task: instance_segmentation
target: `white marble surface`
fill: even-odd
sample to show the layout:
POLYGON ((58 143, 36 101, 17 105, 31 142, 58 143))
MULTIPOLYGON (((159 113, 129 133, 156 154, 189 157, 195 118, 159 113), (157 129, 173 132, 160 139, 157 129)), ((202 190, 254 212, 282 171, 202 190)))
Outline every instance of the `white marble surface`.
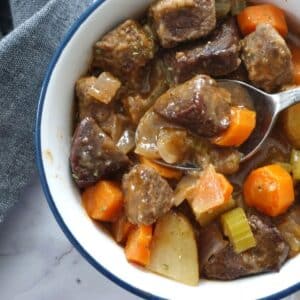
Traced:
MULTIPOLYGON (((35 179, 33 184, 24 191, 21 201, 13 210, 5 222, 0 228, 0 300, 80 300, 84 299, 93 300, 99 299, 112 300, 137 300, 138 298, 122 289, 104 277, 86 262, 68 241, 56 223, 43 195, 38 179, 35 179)), ((296 294, 288 299, 300 300, 300 294, 296 294)))

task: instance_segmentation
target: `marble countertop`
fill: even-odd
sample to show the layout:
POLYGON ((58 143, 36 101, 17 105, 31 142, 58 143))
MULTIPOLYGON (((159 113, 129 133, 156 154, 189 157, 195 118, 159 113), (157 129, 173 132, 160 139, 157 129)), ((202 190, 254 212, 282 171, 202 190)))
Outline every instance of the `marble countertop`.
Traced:
MULTIPOLYGON (((84 299, 93 300, 99 299, 112 300, 118 299, 127 300, 135 300, 139 299, 116 285, 107 279, 86 262, 66 238, 57 224, 48 206, 37 178, 33 184, 26 189, 22 195, 22 199, 12 211, 0 229, 0 300, 52 300, 56 299, 73 300, 80 300, 84 299)), ((290 300, 300 300, 300 292, 288 298, 290 300)))

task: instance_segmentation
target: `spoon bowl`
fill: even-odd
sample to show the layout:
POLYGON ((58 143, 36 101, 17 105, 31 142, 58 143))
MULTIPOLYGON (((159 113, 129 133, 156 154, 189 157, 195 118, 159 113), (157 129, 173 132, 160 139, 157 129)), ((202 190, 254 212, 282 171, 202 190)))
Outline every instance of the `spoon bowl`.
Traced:
MULTIPOLYGON (((277 119, 280 112, 291 106, 300 102, 300 88, 291 89, 283 92, 272 94, 267 93, 247 83, 236 80, 222 79, 217 81, 225 85, 227 84, 241 86, 247 91, 253 102, 255 112, 257 112, 256 117, 256 126, 253 132, 244 144, 240 146, 239 150, 243 155, 241 162, 248 160, 256 154, 270 133, 277 119)), ((188 171, 195 170, 200 170, 202 166, 188 165, 175 165, 166 163, 160 160, 156 160, 157 163, 171 168, 188 171)))

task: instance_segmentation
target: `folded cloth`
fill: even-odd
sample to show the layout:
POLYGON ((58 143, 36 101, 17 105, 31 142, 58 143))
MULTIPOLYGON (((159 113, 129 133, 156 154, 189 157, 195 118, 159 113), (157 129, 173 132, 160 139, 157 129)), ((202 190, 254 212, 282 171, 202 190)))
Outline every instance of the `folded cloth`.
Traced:
POLYGON ((0 40, 0 224, 9 210, 22 196, 22 189, 30 183, 36 172, 34 154, 34 124, 37 104, 41 86, 48 64, 57 46, 68 28, 82 12, 93 1, 89 0, 10 0, 13 30, 0 40))

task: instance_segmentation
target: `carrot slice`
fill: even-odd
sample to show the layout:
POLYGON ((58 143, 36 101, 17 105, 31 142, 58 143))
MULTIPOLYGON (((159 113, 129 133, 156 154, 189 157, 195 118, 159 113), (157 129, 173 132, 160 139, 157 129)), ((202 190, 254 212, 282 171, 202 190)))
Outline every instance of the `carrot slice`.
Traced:
POLYGON ((231 195, 233 191, 233 187, 230 183, 222 174, 216 173, 214 168, 211 164, 202 172, 196 185, 194 190, 188 200, 197 219, 203 212, 205 212, 214 209, 226 203, 231 199, 231 195))
POLYGON ((115 182, 109 181, 99 181, 96 185, 89 187, 83 192, 82 196, 82 200, 86 210, 89 216, 93 219, 101 221, 105 221, 112 222, 116 220, 120 214, 123 206, 123 194, 119 186, 115 182))
POLYGON ((291 46, 290 47, 290 48, 292 55, 293 68, 294 76, 294 83, 298 85, 300 85, 300 47, 294 46, 295 45, 291 46))
POLYGON ((229 128, 222 134, 216 138, 212 139, 212 143, 221 146, 239 146, 245 142, 249 137, 254 129, 256 124, 256 112, 252 111, 245 108, 233 107, 231 109, 231 122, 229 128))
POLYGON ((263 4, 261 5, 249 6, 244 9, 237 17, 239 27, 244 36, 254 31, 255 31, 257 25, 263 23, 267 23, 273 26, 283 37, 287 37, 288 29, 284 12, 278 7, 274 5, 270 4, 263 4))
POLYGON ((259 168, 251 172, 244 184, 243 190, 245 201, 249 206, 253 207, 267 215, 272 216, 277 216, 285 212, 295 200, 293 182, 291 175, 282 167, 276 164, 273 164, 259 168))
POLYGON ((139 227, 134 230, 131 231, 128 237, 127 242, 125 248, 125 254, 128 261, 136 263, 141 265, 144 266, 148 265, 150 260, 150 246, 152 238, 152 226, 146 225, 140 225, 139 227))
POLYGON ((169 179, 174 179, 179 180, 182 176, 182 172, 177 170, 176 170, 166 167, 160 165, 142 156, 140 158, 141 163, 147 166, 152 168, 163 177, 169 179))

